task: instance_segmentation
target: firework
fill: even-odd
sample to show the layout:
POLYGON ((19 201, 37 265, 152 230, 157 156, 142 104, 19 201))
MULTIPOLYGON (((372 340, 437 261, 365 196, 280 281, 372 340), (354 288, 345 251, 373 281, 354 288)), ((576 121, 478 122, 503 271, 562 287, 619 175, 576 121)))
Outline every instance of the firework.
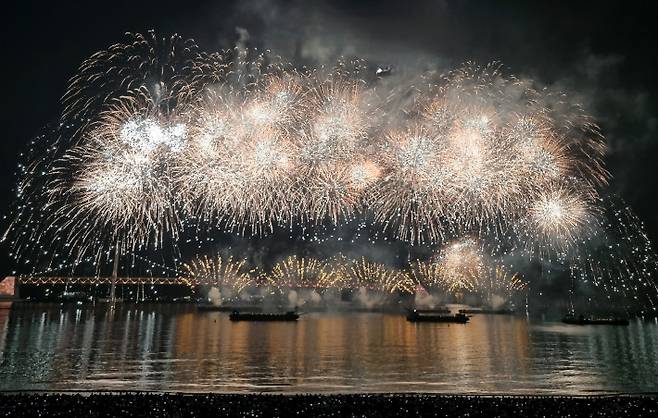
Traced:
POLYGON ((472 238, 467 238, 449 243, 441 249, 434 261, 440 271, 440 276, 444 286, 451 293, 469 292, 474 290, 477 282, 485 273, 485 261, 484 256, 476 240, 472 238))
POLYGON ((127 92, 146 89, 158 104, 172 108, 192 97, 205 86, 218 78, 217 74, 224 72, 225 66, 220 58, 223 54, 209 55, 200 51, 194 41, 175 35, 168 38, 160 38, 151 30, 148 34, 126 33, 126 42, 115 44, 94 54, 82 63, 77 72, 70 80, 62 101, 64 107, 61 118, 62 125, 69 125, 75 134, 70 134, 69 140, 77 138, 77 134, 84 132, 88 124, 96 120, 98 112, 103 110, 104 105, 124 96, 127 92))
POLYGON ((473 291, 481 296, 484 303, 492 308, 497 308, 502 305, 513 299, 516 294, 527 289, 527 283, 520 279, 518 273, 510 273, 503 266, 495 265, 488 268, 484 275, 477 278, 473 291))
POLYGON ((66 153, 53 170, 48 199, 55 205, 51 221, 68 234, 65 239, 74 247, 84 247, 91 234, 97 233, 112 242, 121 242, 124 248, 133 250, 141 246, 160 245, 166 231, 175 237, 180 227, 171 180, 171 161, 185 146, 187 138, 187 129, 185 124, 176 120, 174 115, 163 115, 148 95, 140 94, 118 101, 105 112, 79 144, 66 153))
POLYGON ((176 169, 179 188, 186 197, 188 209, 207 220, 216 220, 230 229, 242 232, 249 228, 254 233, 270 230, 276 225, 290 221, 296 214, 294 208, 298 206, 298 191, 293 188, 298 167, 298 152, 292 131, 300 116, 300 112, 304 105, 303 92, 300 78, 292 75, 283 77, 267 77, 261 87, 253 86, 251 91, 215 90, 195 107, 196 121, 192 129, 194 135, 187 153, 182 154, 176 169))
POLYGON ((437 291, 445 291, 444 285, 446 282, 443 277, 443 271, 438 263, 431 261, 423 261, 415 260, 410 267, 410 273, 416 283, 421 286, 430 293, 437 291))
POLYGON ((442 213, 445 191, 441 186, 438 179, 443 173, 435 137, 418 126, 410 131, 390 134, 382 153, 386 162, 386 173, 373 191, 372 206, 377 221, 384 224, 385 228, 395 229, 398 237, 414 242, 423 242, 425 238, 435 241, 441 237, 442 231, 440 220, 442 213))
POLYGON ((308 206, 307 213, 309 217, 319 223, 323 221, 329 220, 334 223, 338 223, 341 219, 348 219, 352 217, 360 202, 361 192, 353 183, 352 171, 350 167, 345 167, 325 166, 318 169, 307 187, 307 195, 308 206))
POLYGON ((489 306, 500 305, 512 299, 515 294, 527 288, 527 284, 519 278, 518 274, 509 272, 490 257, 486 256, 475 239, 465 238, 448 244, 440 250, 438 254, 429 261, 416 261, 410 264, 410 273, 415 282, 431 293, 449 294, 458 299, 465 294, 477 295, 489 306))
POLYGON ((197 257, 188 264, 183 265, 184 274, 195 286, 211 286, 221 288, 229 288, 239 293, 247 288, 256 285, 251 275, 252 271, 246 271, 246 260, 234 260, 232 256, 226 257, 219 256, 211 257, 205 256, 201 257, 197 257))
MULTIPOLYGON (((447 74, 422 76, 417 86, 386 86, 364 77, 364 64, 339 62, 336 68, 299 71, 275 56, 241 48, 209 54, 177 36, 163 40, 151 34, 130 36, 126 43, 114 45, 84 61, 64 95, 60 126, 39 144, 33 143, 33 160, 22 165, 16 215, 6 236, 12 240, 14 256, 37 252, 51 264, 63 264, 56 258, 99 261, 117 247, 122 254, 177 243, 186 224, 194 224, 197 235, 217 228, 241 234, 262 235, 281 227, 334 226, 356 218, 371 221, 389 238, 407 241, 413 245, 442 245, 436 260, 412 266, 408 275, 362 259, 347 268, 333 269, 318 261, 317 268, 323 271, 314 283, 297 280, 301 258, 287 260, 274 275, 262 272, 256 282, 325 286, 350 282, 388 292, 411 291, 413 281, 453 293, 478 291, 478 278, 487 276, 481 248, 486 244, 500 253, 522 252, 530 257, 570 262, 579 277, 597 275, 592 254, 598 254, 595 237, 641 235, 641 225, 631 221, 633 233, 613 234, 607 221, 619 229, 624 220, 603 210, 603 189, 609 177, 604 165, 605 143, 593 120, 561 94, 533 88, 532 83, 503 75, 497 64, 480 67, 469 63, 447 74)), ((619 268, 624 279, 599 281, 608 289, 654 288, 647 268, 619 268)), ((619 263, 635 261, 633 247, 627 246, 614 255, 619 263)))
POLYGON ((409 276, 405 273, 388 267, 380 263, 370 261, 362 257, 352 263, 348 270, 354 289, 362 288, 379 291, 386 293, 393 293, 397 292, 408 293, 413 293, 415 285, 409 276))
MULTIPOLYGON (((157 113, 157 117, 139 114, 107 123, 116 132, 119 126, 118 143, 106 145, 107 140, 87 141, 85 151, 73 158, 92 166, 102 158, 93 154, 117 154, 116 159, 150 159, 153 152, 164 149, 175 156, 166 162, 167 173, 151 176, 168 184, 151 187, 153 199, 145 197, 141 201, 157 209, 148 212, 159 216, 134 216, 135 224, 144 224, 143 231, 152 231, 151 219, 164 225, 174 225, 171 212, 183 212, 225 226, 228 230, 260 234, 297 221, 335 224, 372 211, 377 222, 401 239, 416 243, 437 243, 454 234, 499 232, 536 209, 537 202, 529 199, 533 192, 541 191, 549 180, 554 184, 583 184, 591 194, 598 161, 593 159, 591 171, 585 176, 586 161, 574 151, 573 140, 564 139, 564 128, 551 118, 549 108, 542 108, 535 92, 512 79, 506 80, 494 69, 467 68, 446 76, 410 116, 408 128, 391 130, 380 136, 373 129, 374 97, 354 74, 341 69, 325 77, 313 72, 303 75, 280 65, 265 65, 262 56, 250 63, 241 56, 233 64, 222 61, 218 72, 227 75, 217 86, 199 93, 197 104, 182 106, 193 100, 175 101, 181 109, 163 108, 161 90, 147 113, 157 113), (501 85, 517 88, 534 99, 524 106, 513 102, 501 85), (123 155, 121 146, 134 150, 138 155, 123 155), (178 201, 170 202, 172 188, 178 201), (176 122, 185 114, 186 123, 176 122), (156 210, 165 204, 169 211, 156 210)), ((107 168, 108 173, 89 171, 83 190, 104 189, 95 185, 122 176, 119 162, 116 169, 107 168)), ((126 185, 116 190, 137 191, 135 173, 126 173, 126 185)), ((105 204, 115 208, 124 195, 120 193, 105 204)), ((78 200, 80 206, 86 206, 89 200, 78 200)), ((135 164, 135 172, 140 170, 141 160, 135 164)), ((99 123, 107 122, 103 112, 99 123)))
POLYGON ((280 288, 301 288, 324 289, 332 282, 331 278, 331 273, 327 266, 320 260, 313 258, 307 258, 295 256, 290 256, 285 259, 275 264, 270 274, 269 282, 274 283, 280 288))
POLYGON ((312 84, 309 94, 309 113, 304 128, 303 145, 301 149, 302 160, 307 164, 314 166, 340 161, 349 161, 359 154, 364 146, 368 145, 368 131, 370 122, 368 108, 364 98, 364 85, 359 79, 353 80, 335 76, 326 80, 319 80, 312 84))
POLYGON ((603 201, 603 216, 610 221, 600 225, 600 229, 589 243, 587 250, 565 261, 574 280, 572 292, 581 287, 587 288, 593 286, 602 290, 608 302, 631 313, 640 312, 654 313, 658 306, 658 285, 655 278, 655 273, 658 269, 658 258, 642 223, 621 198, 611 195, 603 201))
POLYGON ((597 226, 597 219, 598 209, 587 197, 582 195, 578 188, 557 183, 549 185, 542 191, 537 193, 529 207, 526 218, 519 222, 526 239, 526 243, 535 246, 536 251, 549 255, 554 254, 564 255, 576 246, 591 237, 597 226))

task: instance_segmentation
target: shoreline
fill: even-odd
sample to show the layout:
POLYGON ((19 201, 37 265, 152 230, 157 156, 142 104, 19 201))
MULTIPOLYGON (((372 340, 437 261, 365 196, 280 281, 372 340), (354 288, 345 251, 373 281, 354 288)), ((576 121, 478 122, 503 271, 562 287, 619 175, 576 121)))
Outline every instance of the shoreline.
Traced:
POLYGON ((445 398, 449 397, 480 398, 562 398, 585 399, 609 398, 646 397, 658 399, 658 389, 653 392, 613 392, 597 391, 590 394, 581 393, 551 392, 524 393, 518 392, 493 392, 489 393, 465 392, 424 392, 420 391, 378 392, 372 391, 356 392, 324 391, 320 392, 304 391, 295 392, 265 391, 226 391, 200 390, 196 391, 176 390, 156 390, 142 389, 138 390, 110 389, 91 390, 85 389, 55 389, 51 390, 45 389, 0 389, 0 396, 11 395, 101 395, 105 396, 122 395, 161 395, 184 396, 208 395, 213 396, 256 396, 311 397, 315 396, 320 397, 369 396, 430 397, 445 398))
POLYGON ((521 415, 526 416, 656 416, 658 412, 658 393, 642 394, 560 395, 509 395, 495 394, 471 395, 420 393, 290 394, 266 393, 193 393, 181 392, 107 391, 100 392, 84 391, 2 391, 0 395, 0 415, 9 417, 18 416, 30 416, 38 411, 41 416, 122 416, 127 415, 150 416, 293 416, 297 415, 332 416, 468 416, 472 417, 521 415))

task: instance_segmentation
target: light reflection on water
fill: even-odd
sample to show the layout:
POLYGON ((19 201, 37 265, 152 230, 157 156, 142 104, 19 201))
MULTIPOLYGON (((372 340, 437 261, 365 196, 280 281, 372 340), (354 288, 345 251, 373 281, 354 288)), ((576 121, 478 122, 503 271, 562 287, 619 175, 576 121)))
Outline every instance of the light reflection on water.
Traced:
POLYGON ((342 392, 543 393, 643 392, 658 391, 658 325, 654 322, 633 321, 629 327, 582 327, 543 322, 530 322, 524 317, 496 316, 474 316, 469 324, 410 324, 400 315, 378 314, 306 314, 296 323, 229 322, 227 313, 197 313, 193 307, 182 305, 124 306, 112 313, 99 309, 42 305, 33 307, 0 311, 0 390, 160 390, 195 391, 342 392))

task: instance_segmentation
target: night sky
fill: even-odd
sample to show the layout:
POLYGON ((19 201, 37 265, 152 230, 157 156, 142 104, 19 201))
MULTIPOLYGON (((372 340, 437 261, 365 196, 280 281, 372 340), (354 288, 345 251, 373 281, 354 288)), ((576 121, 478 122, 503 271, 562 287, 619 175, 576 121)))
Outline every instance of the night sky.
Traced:
MULTIPOLYGON (((486 62, 501 61, 507 73, 535 79, 539 84, 563 90, 596 118, 609 142, 608 168, 613 176, 611 189, 621 195, 644 221, 653 240, 658 239, 658 214, 654 209, 658 167, 658 121, 656 117, 658 83, 655 78, 658 65, 658 29, 649 2, 552 2, 502 1, 495 5, 490 1, 361 1, 316 2, 308 1, 269 2, 263 1, 208 2, 192 7, 191 2, 141 1, 86 2, 76 5, 65 2, 24 2, 4 7, 3 42, 3 133, 0 156, 0 191, 3 197, 0 212, 9 217, 18 155, 44 124, 58 119, 59 100, 78 65, 91 54, 123 40, 125 31, 143 32, 153 28, 161 37, 177 33, 186 38, 194 38, 202 49, 210 51, 233 46, 241 34, 249 46, 271 49, 297 63, 314 64, 331 63, 338 56, 361 57, 377 65, 392 65, 395 71, 411 71, 420 66, 433 65, 440 69, 451 69, 466 61, 486 62)), ((6 246, 0 246, 0 275, 11 271, 6 246)))

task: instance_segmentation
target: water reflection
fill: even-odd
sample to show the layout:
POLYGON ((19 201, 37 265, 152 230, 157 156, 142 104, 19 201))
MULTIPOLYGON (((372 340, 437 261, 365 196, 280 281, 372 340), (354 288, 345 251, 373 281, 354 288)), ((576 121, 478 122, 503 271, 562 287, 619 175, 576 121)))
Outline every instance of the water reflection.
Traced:
POLYGON ((80 389, 130 389, 199 391, 356 392, 419 391, 473 393, 538 393, 644 392, 658 390, 655 377, 658 367, 658 324, 635 321, 628 327, 581 327, 550 323, 534 323, 520 317, 496 316, 475 316, 468 325, 448 324, 409 323, 401 316, 382 314, 307 314, 297 323, 230 322, 224 313, 198 313, 190 306, 124 306, 113 312, 100 309, 43 305, 34 307, 0 311, 0 389, 80 389))

